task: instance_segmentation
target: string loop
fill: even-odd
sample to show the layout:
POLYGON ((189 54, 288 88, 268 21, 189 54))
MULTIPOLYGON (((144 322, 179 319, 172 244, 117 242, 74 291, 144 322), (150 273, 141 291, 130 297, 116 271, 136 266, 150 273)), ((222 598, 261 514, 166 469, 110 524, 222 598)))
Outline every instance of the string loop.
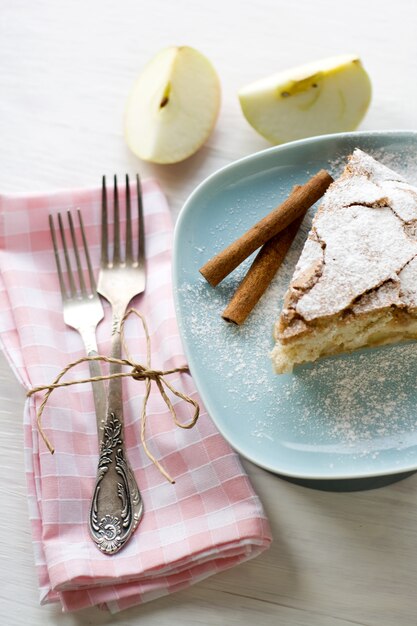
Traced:
POLYGON ((54 448, 43 428, 42 421, 42 414, 51 394, 58 388, 116 378, 130 377, 137 381, 145 381, 145 393, 142 404, 141 415, 141 427, 140 432, 142 445, 146 454, 159 470, 171 483, 175 482, 150 451, 146 443, 147 405, 151 390, 152 382, 155 382, 176 426, 185 429, 193 428, 198 420, 200 408, 197 402, 189 396, 176 389, 164 378, 171 374, 190 371, 186 365, 164 371, 151 369, 151 342, 148 327, 144 316, 134 308, 130 308, 125 314, 121 322, 120 330, 122 344, 127 358, 116 358, 99 355, 95 356, 86 356, 70 363, 63 369, 51 384, 32 387, 27 393, 28 397, 40 392, 45 391, 44 397, 37 411, 37 424, 40 435, 50 452, 54 454, 54 448), (136 363, 130 355, 125 339, 124 330, 125 321, 132 314, 136 315, 141 321, 146 339, 146 365, 136 363), (117 372, 112 374, 67 381, 61 381, 66 373, 78 365, 90 361, 99 361, 122 366, 128 366, 132 369, 128 372, 117 372), (166 389, 176 396, 194 407, 194 412, 190 422, 184 423, 179 421, 174 407, 167 393, 166 389))

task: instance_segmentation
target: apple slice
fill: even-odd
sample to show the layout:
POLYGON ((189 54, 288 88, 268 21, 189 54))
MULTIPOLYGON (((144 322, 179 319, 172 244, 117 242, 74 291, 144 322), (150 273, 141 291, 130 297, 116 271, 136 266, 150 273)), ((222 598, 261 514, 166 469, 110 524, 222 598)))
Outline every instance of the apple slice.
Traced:
POLYGON ((159 52, 145 67, 134 85, 128 101, 125 116, 125 138, 131 150, 138 156, 144 160, 162 164, 175 163, 183 160, 195 153, 208 138, 216 122, 220 105, 220 84, 218 75, 208 59, 196 49, 186 46, 167 48, 159 52))
POLYGON ((369 77, 357 55, 343 55, 330 58, 290 69, 253 83, 240 90, 239 97, 242 110, 246 118, 253 128, 272 143, 282 143, 310 136, 354 130, 362 120, 368 108, 371 97, 371 85, 369 77))

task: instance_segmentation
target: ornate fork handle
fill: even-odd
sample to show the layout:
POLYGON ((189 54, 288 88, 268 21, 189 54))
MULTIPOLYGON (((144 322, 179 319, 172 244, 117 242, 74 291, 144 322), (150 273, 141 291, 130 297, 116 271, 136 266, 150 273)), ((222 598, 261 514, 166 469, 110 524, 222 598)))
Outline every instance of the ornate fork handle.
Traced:
POLYGON ((135 507, 140 501, 139 492, 126 460, 123 441, 123 428, 122 423, 115 414, 111 413, 107 419, 101 444, 97 476, 90 514, 90 531, 93 538, 100 549, 108 555, 118 551, 128 539, 139 521, 140 517, 135 511, 135 507))
MULTIPOLYGON (((136 481, 127 459, 125 452, 123 430, 123 421, 122 388, 121 379, 111 379, 109 382, 107 412, 104 425, 100 448, 97 476, 91 505, 89 523, 90 534, 100 550, 111 555, 121 549, 137 526, 143 513, 142 501, 136 481)), ((121 353, 119 316, 114 315, 111 356, 119 358, 121 353)), ((118 365, 111 365, 111 373, 116 373, 121 369, 118 365)))

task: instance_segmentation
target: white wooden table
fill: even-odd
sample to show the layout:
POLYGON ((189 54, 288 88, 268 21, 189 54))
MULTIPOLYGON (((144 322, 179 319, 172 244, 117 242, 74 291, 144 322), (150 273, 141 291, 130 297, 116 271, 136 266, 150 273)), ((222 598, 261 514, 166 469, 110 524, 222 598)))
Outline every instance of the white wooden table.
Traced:
MULTIPOLYGON (((282 68, 333 54, 358 51, 370 73, 374 89, 373 102, 363 129, 417 128, 417 6, 414 0, 381 1, 345 0, 205 0, 124 0, 74 0, 65 3, 42 0, 1 0, 0 5, 0 191, 13 192, 98 184, 100 175, 139 171, 157 176, 169 198, 174 215, 197 183, 221 166, 268 145, 244 122, 235 93, 241 85, 282 68), (147 59, 164 46, 183 43, 202 49, 214 62, 223 83, 223 104, 217 128, 204 149, 181 165, 154 167, 138 162, 125 145, 122 134, 123 108, 133 80, 147 59)), ((173 625, 216 624, 307 626, 407 626, 417 624, 417 475, 378 490, 350 493, 321 492, 290 484, 246 462, 246 467, 270 517, 275 541, 270 550, 258 559, 214 577, 186 591, 114 616, 94 609, 74 615, 61 615, 57 607, 39 607, 25 497, 21 420, 24 395, 1 356, 0 367, 0 622, 3 626, 105 624, 173 625)))

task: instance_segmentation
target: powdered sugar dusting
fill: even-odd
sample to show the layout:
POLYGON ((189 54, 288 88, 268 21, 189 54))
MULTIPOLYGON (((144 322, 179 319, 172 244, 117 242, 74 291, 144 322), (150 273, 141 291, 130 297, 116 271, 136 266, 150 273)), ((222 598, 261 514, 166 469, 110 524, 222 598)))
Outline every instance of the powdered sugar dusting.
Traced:
MULTIPOLYGON (((401 449, 401 454, 413 458, 417 444, 417 412, 412 391, 415 386, 417 356, 415 343, 392 346, 329 358, 299 368, 291 375, 276 376, 272 372, 269 353, 273 345, 272 330, 312 221, 312 211, 308 214, 282 267, 261 301, 242 327, 227 324, 221 318, 221 314, 250 264, 248 260, 213 290, 197 272, 208 257, 220 250, 235 236, 241 235, 242 227, 238 216, 253 210, 252 222, 260 215, 243 196, 239 202, 231 203, 221 224, 214 226, 211 234, 215 236, 215 244, 209 252, 198 243, 195 249, 194 268, 186 268, 189 280, 180 287, 180 298, 187 312, 182 331, 196 347, 195 353, 203 370, 210 373, 210 385, 215 387, 215 401, 225 417, 232 416, 234 428, 244 427, 259 445, 269 449, 280 444, 297 454, 307 455, 320 453, 329 459, 328 468, 337 460, 338 468, 349 467, 355 458, 368 458, 374 464, 392 449, 401 449)), ((401 174, 411 183, 417 183, 417 167, 414 151, 406 155, 378 149, 369 153, 401 174)), ((332 175, 338 176, 346 164, 346 155, 341 155, 328 164, 332 175)), ((258 205, 267 209, 275 207, 274 199, 266 191, 258 205)))
POLYGON ((398 276, 404 266, 417 255, 417 241, 414 228, 404 227, 405 222, 415 222, 417 218, 417 189, 401 180, 401 175, 374 160, 371 156, 357 149, 351 157, 341 179, 337 179, 329 188, 315 217, 309 238, 315 241, 317 237, 325 250, 323 261, 323 271, 317 274, 315 284, 311 285, 308 258, 303 250, 297 269, 296 290, 288 300, 288 305, 307 321, 341 312, 348 307, 363 294, 398 276), (303 271, 306 275, 305 286, 299 276, 303 271), (305 291, 300 297, 300 289, 305 291))
MULTIPOLYGON (((392 280, 411 259, 417 255, 417 241, 410 239, 405 232, 402 223, 388 207, 373 208, 354 205, 333 213, 322 212, 314 225, 317 233, 326 246, 324 265, 324 270, 314 286, 297 301, 295 307, 297 312, 307 321, 320 317, 337 313, 351 305, 353 301, 366 292, 374 289, 388 280, 392 280)), ((300 290, 300 279, 296 285, 300 290)))

